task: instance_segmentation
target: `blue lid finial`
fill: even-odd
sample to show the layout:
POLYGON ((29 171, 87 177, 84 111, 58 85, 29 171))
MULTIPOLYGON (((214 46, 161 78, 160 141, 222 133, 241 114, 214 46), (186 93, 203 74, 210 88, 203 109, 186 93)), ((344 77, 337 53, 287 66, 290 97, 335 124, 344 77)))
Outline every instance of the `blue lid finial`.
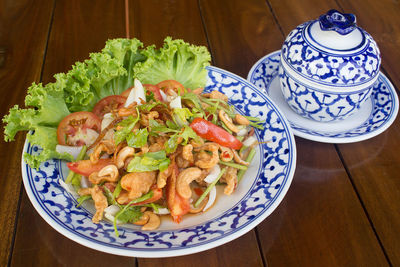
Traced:
POLYGON ((319 21, 321 29, 326 31, 333 30, 337 32, 342 35, 345 35, 353 31, 356 27, 356 16, 353 14, 345 14, 338 11, 334 9, 330 10, 325 14, 319 17, 319 21))

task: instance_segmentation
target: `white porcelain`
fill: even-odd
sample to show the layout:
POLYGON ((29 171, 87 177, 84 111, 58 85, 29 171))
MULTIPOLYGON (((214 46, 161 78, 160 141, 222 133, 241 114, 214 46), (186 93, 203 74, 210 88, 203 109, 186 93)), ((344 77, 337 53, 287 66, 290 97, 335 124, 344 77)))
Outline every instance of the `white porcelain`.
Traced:
POLYGON ((379 48, 371 36, 355 24, 355 16, 351 14, 343 14, 335 10, 331 10, 318 19, 301 24, 288 35, 281 49, 281 64, 279 72, 281 89, 286 100, 290 107, 300 115, 312 120, 324 122, 341 120, 358 111, 371 95, 373 86, 379 76, 379 70, 381 61, 379 48))
POLYGON ((331 122, 320 122, 308 119, 300 115, 291 109, 286 102, 280 88, 279 74, 280 56, 280 51, 276 51, 261 58, 251 69, 248 75, 247 79, 267 94, 282 111, 289 121, 295 135, 310 140, 328 143, 348 143, 362 141, 376 136, 385 131, 394 121, 398 113, 399 107, 399 101, 394 87, 384 74, 380 73, 378 79, 373 86, 372 95, 360 109, 359 111, 342 120, 331 122))

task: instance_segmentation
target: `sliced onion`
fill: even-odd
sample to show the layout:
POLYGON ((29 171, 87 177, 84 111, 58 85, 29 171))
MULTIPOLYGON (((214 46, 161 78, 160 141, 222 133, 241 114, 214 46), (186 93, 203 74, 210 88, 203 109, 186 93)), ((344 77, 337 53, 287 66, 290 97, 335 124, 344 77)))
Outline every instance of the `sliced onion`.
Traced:
POLYGON ((88 177, 82 176, 81 177, 81 182, 80 180, 81 188, 88 188, 92 186, 92 185, 88 179, 86 178, 88 177))
POLYGON ((168 102, 168 98, 166 94, 165 94, 163 90, 160 90, 160 93, 162 97, 162 99, 164 102, 168 102))
POLYGON ((246 127, 242 127, 244 128, 241 128, 237 134, 237 136, 244 136, 248 133, 249 129, 246 127))
POLYGON ((181 97, 180 96, 176 96, 175 98, 171 100, 170 105, 171 108, 182 108, 181 99, 181 97))
POLYGON ((104 211, 104 212, 109 214, 113 216, 115 216, 120 210, 120 208, 116 205, 111 205, 107 207, 104 211))
POLYGON ((134 86, 131 90, 126 101, 124 105, 124 107, 128 107, 130 105, 134 102, 136 102, 139 106, 144 100, 144 102, 146 101, 145 92, 143 86, 139 80, 135 78, 134 82, 134 86))
POLYGON ((243 141, 243 145, 247 147, 249 147, 256 142, 257 142, 257 140, 254 136, 250 136, 245 140, 243 141))
POLYGON ((216 199, 216 187, 214 187, 216 186, 212 187, 209 193, 209 199, 203 210, 204 212, 206 211, 212 206, 216 199))
POLYGON ((56 150, 57 152, 62 154, 63 153, 67 153, 71 155, 76 159, 82 149, 82 146, 69 146, 61 145, 57 144, 56 146, 56 150))
POLYGON ((158 208, 158 211, 154 210, 153 212, 156 214, 161 215, 165 215, 170 213, 170 211, 166 208, 158 208))
POLYGON ((78 197, 79 196, 76 192, 73 186, 70 184, 65 183, 62 179, 58 179, 60 185, 69 193, 75 197, 78 197))
POLYGON ((104 114, 101 124, 101 131, 103 131, 114 119, 112 113, 107 113, 105 114, 104 114))
POLYGON ((211 183, 215 181, 215 179, 217 179, 221 171, 220 167, 217 163, 211 170, 210 172, 204 180, 206 182, 210 184, 211 183))

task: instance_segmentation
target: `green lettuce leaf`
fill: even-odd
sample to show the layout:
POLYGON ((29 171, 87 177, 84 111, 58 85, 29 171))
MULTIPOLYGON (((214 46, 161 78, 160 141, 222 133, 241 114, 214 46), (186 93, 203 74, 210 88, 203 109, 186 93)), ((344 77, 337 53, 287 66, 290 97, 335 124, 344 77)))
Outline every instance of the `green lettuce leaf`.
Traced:
POLYGON ((158 50, 154 46, 150 46, 142 52, 147 57, 146 61, 138 63, 135 67, 136 77, 144 84, 156 84, 164 80, 176 80, 181 83, 187 88, 196 89, 194 88, 204 87, 207 76, 207 70, 204 68, 209 65, 211 57, 206 47, 202 46, 197 46, 189 44, 180 39, 173 40, 171 37, 167 37, 164 41, 164 46, 158 50))
MULTIPOLYGON (((40 163, 52 158, 72 160, 70 154, 61 154, 55 151, 57 140, 56 130, 59 122, 66 116, 72 112, 81 111, 91 111, 96 103, 102 98, 111 95, 119 94, 128 88, 132 86, 136 77, 143 78, 142 83, 155 83, 167 79, 176 79, 189 88, 205 86, 206 76, 206 71, 204 67, 209 64, 210 56, 206 48, 187 44, 181 40, 173 40, 169 37, 165 39, 165 45, 158 51, 153 45, 143 50, 143 43, 136 39, 118 39, 108 40, 101 52, 90 54, 90 58, 82 62, 76 62, 69 72, 54 74, 55 82, 44 85, 34 83, 28 90, 25 102, 26 108, 21 108, 17 105, 11 108, 9 112, 3 119, 5 141, 12 141, 17 133, 23 131, 30 131, 34 133, 27 137, 31 144, 39 146, 43 149, 34 155, 25 154, 24 157, 29 165, 35 168, 39 167, 40 163)), ((122 134, 120 139, 124 139, 126 135, 122 134)))

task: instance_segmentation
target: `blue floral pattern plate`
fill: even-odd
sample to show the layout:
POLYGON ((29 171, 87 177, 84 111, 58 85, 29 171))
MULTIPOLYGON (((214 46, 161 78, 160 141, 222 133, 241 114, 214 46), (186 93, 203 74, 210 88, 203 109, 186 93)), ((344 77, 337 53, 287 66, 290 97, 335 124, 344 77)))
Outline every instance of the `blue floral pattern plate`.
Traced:
POLYGON ((373 137, 385 131, 393 122, 397 115, 399 107, 399 101, 395 89, 387 77, 381 72, 377 81, 374 85, 373 91, 369 100, 363 105, 358 112, 343 120, 332 122, 318 122, 303 117, 292 110, 286 102, 280 89, 279 78, 280 51, 276 51, 265 56, 255 63, 248 75, 247 80, 254 84, 274 101, 284 114, 288 120, 295 135, 310 140, 328 143, 348 143, 362 141, 373 137))
MULTIPOLYGON (((92 203, 86 203, 77 209, 76 197, 65 191, 60 185, 59 180, 64 180, 68 172, 65 162, 60 160, 50 160, 42 164, 38 170, 30 168, 22 159, 22 169, 24 186, 31 201, 38 212, 52 227, 65 236, 81 244, 100 251, 119 255, 141 257, 166 257, 184 255, 198 252, 218 246, 239 237, 252 229, 267 217, 280 203, 288 190, 294 174, 296 162, 296 150, 294 138, 288 122, 270 98, 252 84, 241 78, 224 70, 214 67, 208 67, 208 79, 205 91, 218 90, 226 94, 239 113, 260 118, 265 124, 264 130, 256 130, 255 134, 260 143, 256 149, 257 153, 245 176, 239 184, 235 192, 230 196, 224 196, 223 191, 223 186, 218 186, 218 197, 213 207, 205 213, 184 217, 180 224, 173 223, 169 218, 163 218, 160 228, 154 231, 141 231, 139 226, 131 225, 118 225, 119 237, 115 235, 112 223, 104 220, 95 225, 91 220, 95 210, 92 203)), ((32 146, 26 141, 24 151, 32 154, 40 152, 40 148, 32 146)))

